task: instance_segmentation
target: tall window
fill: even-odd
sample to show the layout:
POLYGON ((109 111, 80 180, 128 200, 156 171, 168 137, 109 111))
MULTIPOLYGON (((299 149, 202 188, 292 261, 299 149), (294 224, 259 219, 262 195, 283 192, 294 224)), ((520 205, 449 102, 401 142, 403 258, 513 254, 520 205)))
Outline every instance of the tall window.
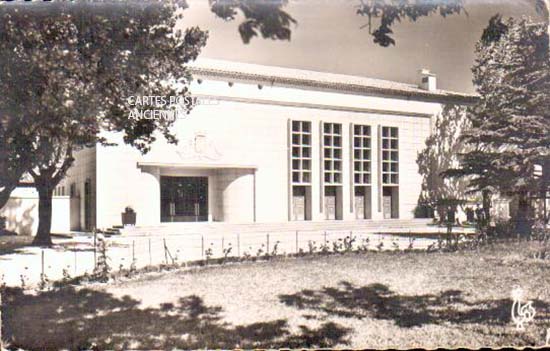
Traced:
POLYGON ((291 121, 290 134, 291 151, 290 160, 291 181, 290 188, 290 193, 291 199, 289 211, 289 218, 296 221, 307 220, 311 220, 311 197, 312 141, 311 122, 307 121, 291 121))
POLYGON ((381 147, 382 153, 382 185, 398 185, 398 160, 398 128, 394 127, 382 127, 381 147))
POLYGON ((324 194, 322 202, 322 210, 325 215, 325 219, 330 220, 339 220, 343 219, 342 201, 342 125, 335 123, 322 123, 322 176, 323 184, 322 193, 324 194))
POLYGON ((292 151, 291 159, 292 165, 292 184, 298 184, 307 185, 311 183, 311 122, 307 121, 292 121, 292 133, 291 137, 292 151))
POLYGON ((353 125, 353 177, 355 185, 367 185, 371 183, 371 130, 370 126, 364 125, 353 125))
POLYGON ((325 185, 340 185, 342 182, 342 125, 334 123, 323 123, 323 177, 325 185))

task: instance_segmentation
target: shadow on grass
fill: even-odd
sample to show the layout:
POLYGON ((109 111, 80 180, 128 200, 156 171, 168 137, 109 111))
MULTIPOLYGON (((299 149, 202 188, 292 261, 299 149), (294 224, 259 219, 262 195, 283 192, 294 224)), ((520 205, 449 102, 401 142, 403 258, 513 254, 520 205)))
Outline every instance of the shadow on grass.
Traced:
MULTIPOLYGON (((427 324, 435 324, 450 323, 454 324, 479 323, 494 325, 505 325, 511 322, 511 313, 512 299, 481 300, 472 303, 464 299, 460 290, 448 290, 437 294, 415 295, 399 295, 382 284, 372 284, 362 287, 357 287, 348 282, 341 282, 337 287, 326 287, 319 290, 303 290, 294 294, 279 296, 280 301, 287 305, 302 309, 322 311, 329 316, 335 316, 361 319, 366 317, 384 320, 393 320, 398 326, 407 328, 421 326, 427 324)), ((549 310, 550 305, 540 300, 535 300, 534 305, 537 310, 549 310)))
POLYGON ((324 323, 317 329, 310 329, 302 325, 297 333, 291 333, 286 320, 282 319, 244 325, 232 325, 223 321, 221 315, 221 307, 205 305, 200 297, 193 295, 181 298, 176 304, 168 303, 161 304, 158 308, 139 308, 139 302, 127 296, 119 298, 104 292, 88 289, 64 288, 60 290, 44 292, 34 295, 26 294, 19 289, 7 288, 3 295, 3 304, 4 337, 13 348, 49 350, 94 348, 101 349, 184 349, 215 348, 228 349, 239 348, 330 347, 347 342, 343 340, 350 331, 334 323, 324 323))
POLYGON ((33 237, 29 236, 19 235, 12 235, 11 233, 7 234, 3 233, 0 233, 0 256, 5 255, 16 253, 23 253, 21 249, 31 246, 33 237))

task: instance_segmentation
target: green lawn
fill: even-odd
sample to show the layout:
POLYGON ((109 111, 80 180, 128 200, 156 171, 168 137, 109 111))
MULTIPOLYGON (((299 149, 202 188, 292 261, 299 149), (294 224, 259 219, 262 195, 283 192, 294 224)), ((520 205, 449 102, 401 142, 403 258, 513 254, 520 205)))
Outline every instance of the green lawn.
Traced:
POLYGON ((550 325, 550 260, 532 259, 532 253, 541 248, 539 243, 505 243, 481 250, 455 253, 414 253, 382 252, 280 259, 268 262, 245 263, 152 274, 107 285, 99 284, 34 294, 11 290, 5 291, 3 308, 4 338, 25 349, 49 349, 89 347, 93 344, 110 349, 234 348, 329 347, 344 348, 481 347, 543 345, 550 325), (522 287, 527 298, 534 301, 536 317, 523 332, 517 331, 511 321, 511 291, 515 285, 522 287))

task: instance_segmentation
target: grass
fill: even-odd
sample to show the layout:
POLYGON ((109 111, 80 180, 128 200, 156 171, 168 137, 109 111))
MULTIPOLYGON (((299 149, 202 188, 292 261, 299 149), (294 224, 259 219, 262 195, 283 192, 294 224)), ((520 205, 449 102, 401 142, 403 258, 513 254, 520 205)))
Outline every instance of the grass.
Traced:
POLYGON ((9 288, 4 293, 4 338, 22 349, 73 349, 97 346, 102 349, 243 348, 321 347, 344 348, 413 348, 505 346, 541 346, 545 343, 546 329, 550 327, 550 260, 533 259, 533 253, 540 250, 540 244, 533 242, 509 242, 486 247, 478 251, 463 251, 454 253, 394 252, 376 252, 280 259, 267 262, 244 263, 143 275, 135 279, 34 293, 9 288), (511 300, 510 293, 515 285, 522 287, 528 299, 533 300, 537 313, 534 321, 526 325, 526 331, 517 331, 510 318, 511 300))

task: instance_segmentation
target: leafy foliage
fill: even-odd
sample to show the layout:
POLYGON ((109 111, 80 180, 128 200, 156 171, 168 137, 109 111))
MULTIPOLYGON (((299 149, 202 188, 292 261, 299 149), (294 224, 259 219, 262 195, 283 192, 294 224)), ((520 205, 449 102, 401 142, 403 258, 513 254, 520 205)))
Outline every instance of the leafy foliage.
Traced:
POLYGON ((491 17, 489 21, 489 25, 484 29, 481 39, 482 43, 487 45, 493 42, 499 41, 503 34, 507 33, 508 27, 503 23, 501 14, 497 14, 491 17))
MULTIPOLYGON (((261 36, 266 39, 291 40, 292 26, 298 23, 284 8, 288 6, 289 0, 209 0, 212 12, 222 19, 229 21, 235 20, 239 16, 245 17, 238 27, 239 32, 244 43, 249 43, 253 37, 261 36)), ((373 37, 374 42, 379 45, 385 47, 395 44, 395 40, 390 36, 393 32, 391 26, 405 18, 414 22, 420 18, 429 16, 436 13, 444 17, 455 14, 459 14, 464 11, 463 0, 450 0, 446 1, 436 0, 360 0, 356 11, 357 15, 367 17, 369 32, 373 37), (376 24, 372 20, 379 20, 376 24)))
POLYGON ((470 108, 468 115, 472 125, 463 135, 463 139, 472 149, 463 154, 460 167, 448 171, 447 176, 470 177, 470 191, 482 191, 486 200, 488 192, 497 191, 507 194, 517 194, 518 204, 517 212, 513 213, 517 233, 526 235, 530 234, 532 211, 529 194, 541 189, 544 177, 535 177, 534 171, 536 166, 546 164, 550 156, 550 93, 550 75, 549 40, 546 24, 531 23, 528 19, 502 21, 498 16, 492 18, 482 38, 476 46, 476 59, 473 69, 474 83, 480 96, 479 102, 470 108))
POLYGON ((206 41, 206 33, 197 28, 191 28, 184 31, 173 31, 177 19, 181 17, 179 1, 113 2, 89 0, 80 3, 62 2, 29 6, 7 4, 1 8, 0 49, 2 53, 2 63, 0 71, 0 83, 4 94, 0 103, 3 118, 23 117, 55 127, 48 130, 48 137, 67 139, 79 145, 105 141, 98 134, 101 128, 125 132, 125 141, 146 152, 148 143, 154 140, 153 131, 160 130, 169 140, 174 140, 169 131, 169 124, 162 120, 128 120, 126 98, 132 94, 151 95, 181 95, 188 94, 186 84, 190 77, 184 64, 195 59, 206 41), (181 84, 164 84, 170 82, 181 84))
POLYGON ((209 0, 211 11, 219 17, 227 21, 231 21, 235 19, 240 12, 245 18, 238 27, 239 32, 242 39, 245 44, 249 43, 251 39, 259 34, 265 39, 284 40, 290 40, 291 36, 291 25, 297 23, 295 19, 282 8, 288 4, 288 0, 209 0))
POLYGON ((550 156, 549 144, 550 126, 550 63, 548 57, 548 38, 543 25, 532 23, 525 19, 519 20, 510 19, 505 22, 494 21, 490 26, 501 28, 500 39, 495 41, 481 40, 476 47, 477 58, 473 67, 474 81, 480 97, 479 102, 469 110, 469 115, 472 125, 464 134, 465 142, 473 146, 472 150, 463 155, 460 169, 455 171, 453 175, 473 175, 470 187, 474 190, 482 190, 493 186, 502 191, 526 191, 539 188, 538 180, 533 176, 534 166, 550 156), (503 24, 507 29, 502 32, 503 24))
POLYGON ((0 209, 8 202, 11 193, 17 186, 24 173, 35 163, 35 145, 28 142, 28 136, 32 133, 32 129, 24 128, 18 123, 25 123, 14 117, 0 119, 0 151, 0 168, 3 172, 0 172, 0 209))
POLYGON ((419 202, 437 210, 439 217, 443 219, 448 205, 455 207, 466 198, 467 178, 454 178, 444 177, 445 172, 458 166, 459 162, 458 154, 466 152, 466 145, 460 138, 461 132, 469 127, 469 121, 466 116, 466 109, 460 106, 446 105, 439 114, 434 117, 432 132, 426 141, 426 147, 418 154, 416 162, 419 168, 419 172, 422 176, 422 191, 419 202))
POLYGON ((152 96, 187 96, 190 77, 185 64, 195 59, 206 42, 207 34, 195 27, 183 31, 174 29, 186 4, 180 1, 153 1, 109 2, 98 0, 88 0, 76 3, 63 1, 32 4, 9 3, 0 7, 0 89, 4 92, 0 98, 1 136, 0 146, 16 139, 19 144, 2 150, 7 151, 0 162, 11 164, 12 159, 25 161, 26 154, 34 158, 28 162, 16 162, 9 179, 20 177, 20 168, 31 173, 43 202, 37 239, 43 233, 45 244, 49 243, 49 231, 48 198, 73 162, 73 152, 80 148, 97 143, 108 144, 101 131, 121 131, 127 143, 146 153, 159 132, 170 142, 176 142, 176 138, 170 133, 171 119, 127 119, 131 108, 126 99, 131 95, 152 96))
POLYGON ((384 47, 395 45, 395 40, 389 35, 393 34, 391 27, 397 22, 401 22, 402 19, 407 19, 414 22, 421 18, 437 13, 444 17, 455 14, 459 14, 464 11, 463 0, 449 0, 447 1, 435 0, 361 0, 357 12, 358 15, 367 17, 369 21, 367 25, 373 37, 374 42, 384 47), (373 30, 374 26, 372 22, 375 18, 380 20, 377 28, 373 30))

